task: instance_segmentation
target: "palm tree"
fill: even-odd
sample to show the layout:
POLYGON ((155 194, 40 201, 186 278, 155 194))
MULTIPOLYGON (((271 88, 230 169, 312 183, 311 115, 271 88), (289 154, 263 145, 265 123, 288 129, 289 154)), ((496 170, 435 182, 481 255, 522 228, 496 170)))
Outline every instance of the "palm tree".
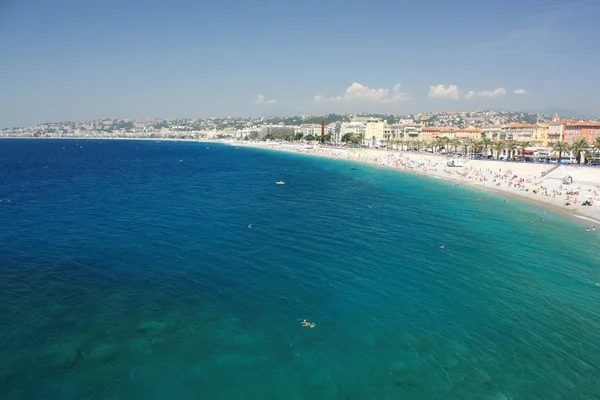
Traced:
POLYGON ((496 159, 499 159, 501 152, 505 149, 505 145, 503 142, 499 141, 495 142, 494 142, 492 146, 493 150, 496 150, 496 159))
POLYGON ((458 147, 460 146, 460 141, 456 139, 452 139, 451 141, 450 139, 449 145, 453 148, 455 155, 458 151, 458 147))
POLYGON ((443 137, 440 139, 443 146, 447 154, 449 151, 449 145, 451 141, 449 137, 443 137))
POLYGON ((443 142, 440 138, 436 138, 433 143, 433 147, 434 153, 436 153, 440 151, 443 145, 443 142))
POLYGON ((531 143, 528 141, 522 141, 518 143, 518 145, 520 148, 523 159, 525 158, 525 150, 526 148, 531 146, 531 143))
POLYGON ((481 142, 481 145, 484 151, 484 157, 486 157, 487 159, 488 153, 488 149, 490 149, 492 147, 493 143, 491 139, 486 137, 487 138, 483 138, 481 142))
POLYGON ((473 155, 476 155, 480 153, 482 148, 482 141, 478 140, 472 141, 473 155))
POLYGON ((582 138, 581 138, 577 140, 572 144, 571 149, 573 152, 575 156, 577 163, 581 163, 582 159, 582 155, 584 155, 584 157, 587 151, 588 145, 586 140, 582 138))
POLYGON ((427 147, 431 148, 432 153, 435 153, 435 140, 431 140, 433 141, 428 142, 427 147))
POLYGON ((510 142, 506 144, 507 154, 507 159, 511 159, 510 158, 514 159, 515 147, 516 149, 517 145, 515 142, 510 142))
POLYGON ((553 150, 556 152, 558 152, 558 159, 559 161, 562 159, 562 155, 563 153, 568 151, 569 150, 569 146, 568 143, 560 141, 553 146, 553 150))
POLYGON ((597 137, 595 143, 594 142, 593 148, 599 152, 600 152, 600 137, 597 137))
POLYGON ((469 148, 471 147, 472 143, 470 140, 465 140, 460 144, 462 145, 463 155, 466 156, 467 156, 469 152, 469 148))

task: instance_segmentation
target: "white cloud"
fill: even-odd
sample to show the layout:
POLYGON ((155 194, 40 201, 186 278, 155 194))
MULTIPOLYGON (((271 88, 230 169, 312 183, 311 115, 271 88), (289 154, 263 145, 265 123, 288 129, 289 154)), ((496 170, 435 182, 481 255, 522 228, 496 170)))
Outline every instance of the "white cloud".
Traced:
POLYGON ((394 85, 392 89, 380 88, 382 89, 373 89, 360 83, 354 82, 349 86, 341 96, 326 98, 320 94, 314 97, 313 102, 327 101, 344 102, 366 102, 384 104, 392 103, 411 100, 411 98, 408 94, 401 92, 401 85, 399 84, 394 85))
POLYGON ((485 97, 490 97, 490 98, 502 96, 506 94, 506 90, 503 88, 495 88, 497 89, 483 91, 478 93, 478 96, 485 97))
POLYGON ((514 94, 521 95, 525 95, 530 93, 524 89, 516 89, 515 91, 514 89, 514 94))
POLYGON ((481 92, 470 91, 465 94, 465 98, 469 99, 475 97, 480 97, 493 98, 505 95, 507 91, 503 88, 495 88, 497 89, 480 91, 481 92))
POLYGON ((276 103, 276 99, 272 99, 266 100, 264 95, 259 93, 254 101, 254 104, 260 105, 263 104, 274 104, 276 103))
POLYGON ((433 98, 458 99, 460 96, 457 85, 449 85, 447 87, 441 84, 436 86, 430 86, 429 93, 429 98, 433 98))

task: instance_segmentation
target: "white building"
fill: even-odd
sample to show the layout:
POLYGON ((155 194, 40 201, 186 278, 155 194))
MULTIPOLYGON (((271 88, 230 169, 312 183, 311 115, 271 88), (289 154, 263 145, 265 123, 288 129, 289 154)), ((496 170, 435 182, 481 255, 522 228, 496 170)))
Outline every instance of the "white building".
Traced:
POLYGON ((408 124, 404 126, 403 132, 403 136, 402 140, 407 141, 405 142, 412 141, 419 141, 421 137, 421 125, 415 124, 408 124))
POLYGON ((349 122, 345 122, 341 123, 340 128, 339 136, 341 140, 344 136, 348 134, 364 137, 366 133, 366 123, 357 121, 353 121, 349 122))

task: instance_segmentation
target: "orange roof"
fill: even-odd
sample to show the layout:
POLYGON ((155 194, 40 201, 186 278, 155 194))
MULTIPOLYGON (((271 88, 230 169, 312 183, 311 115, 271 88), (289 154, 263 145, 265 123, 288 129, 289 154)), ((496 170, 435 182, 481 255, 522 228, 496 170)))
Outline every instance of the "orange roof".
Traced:
POLYGON ((569 126, 573 126, 592 127, 600 127, 600 122, 590 121, 579 121, 577 122, 571 122, 566 124, 569 126))
POLYGON ((459 132, 480 132, 480 129, 476 128, 472 126, 471 126, 464 128, 456 130, 459 132))
POLYGON ((533 128, 534 126, 530 124, 510 123, 512 124, 510 124, 505 126, 505 127, 510 129, 515 128, 533 128))
POLYGON ((554 121, 549 124, 551 125, 555 125, 566 124, 575 122, 575 120, 572 120, 562 119, 558 121, 554 121))
POLYGON ((422 129, 423 131, 438 132, 445 132, 454 131, 454 128, 448 127, 423 127, 422 129))

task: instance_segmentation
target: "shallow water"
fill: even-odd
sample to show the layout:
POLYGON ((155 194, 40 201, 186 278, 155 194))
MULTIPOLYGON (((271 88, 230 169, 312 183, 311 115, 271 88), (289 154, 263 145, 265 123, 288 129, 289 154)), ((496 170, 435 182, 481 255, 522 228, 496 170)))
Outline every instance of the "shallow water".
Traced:
POLYGON ((0 294, 0 391, 2 399, 439 399, 600 399, 600 303, 598 237, 564 216, 488 193, 409 174, 341 162, 290 154, 209 144, 139 141, 4 140, 0 142, 0 217, 0 294), (314 329, 300 327, 303 317, 317 324, 314 329))

